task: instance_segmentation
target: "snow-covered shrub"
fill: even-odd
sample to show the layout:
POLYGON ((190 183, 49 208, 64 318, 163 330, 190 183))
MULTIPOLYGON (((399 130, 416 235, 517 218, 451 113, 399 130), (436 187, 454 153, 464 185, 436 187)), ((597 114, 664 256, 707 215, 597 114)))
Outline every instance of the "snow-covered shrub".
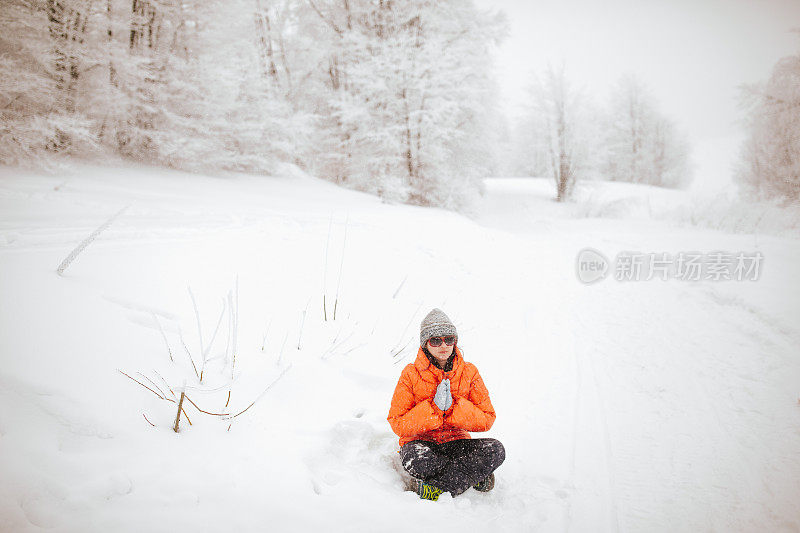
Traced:
POLYGON ((639 184, 615 183, 600 181, 585 181, 580 183, 570 205, 570 216, 584 218, 651 219, 672 222, 680 225, 710 228, 733 233, 763 233, 777 235, 800 236, 800 203, 787 203, 779 199, 745 199, 734 190, 712 194, 695 194, 682 190, 673 190, 639 184))
POLYGON ((787 203, 778 198, 766 199, 746 199, 732 192, 728 194, 710 197, 696 197, 691 199, 689 204, 658 214, 657 218, 671 220, 683 225, 690 225, 710 228, 733 233, 761 233, 796 237, 800 237, 800 203, 787 203))

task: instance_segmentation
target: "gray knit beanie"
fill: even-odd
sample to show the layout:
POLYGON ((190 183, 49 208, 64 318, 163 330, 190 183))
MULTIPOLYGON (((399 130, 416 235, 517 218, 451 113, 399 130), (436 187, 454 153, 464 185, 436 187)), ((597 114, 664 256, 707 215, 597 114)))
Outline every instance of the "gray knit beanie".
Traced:
POLYGON ((446 314, 438 308, 433 308, 421 322, 420 337, 420 347, 424 347, 429 339, 436 336, 446 336, 451 335, 457 337, 457 331, 455 326, 446 314))

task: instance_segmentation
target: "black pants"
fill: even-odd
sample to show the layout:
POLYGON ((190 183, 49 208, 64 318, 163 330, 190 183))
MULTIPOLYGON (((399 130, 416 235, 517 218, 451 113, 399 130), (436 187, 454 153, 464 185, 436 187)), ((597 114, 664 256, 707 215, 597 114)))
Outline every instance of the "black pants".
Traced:
POLYGON ((441 444, 419 440, 411 441, 402 446, 400 453, 403 466, 413 477, 420 479, 445 491, 449 491, 454 496, 460 494, 477 483, 485 479, 502 464, 505 458, 505 451, 503 446, 498 440, 489 438, 479 439, 459 439, 441 444))

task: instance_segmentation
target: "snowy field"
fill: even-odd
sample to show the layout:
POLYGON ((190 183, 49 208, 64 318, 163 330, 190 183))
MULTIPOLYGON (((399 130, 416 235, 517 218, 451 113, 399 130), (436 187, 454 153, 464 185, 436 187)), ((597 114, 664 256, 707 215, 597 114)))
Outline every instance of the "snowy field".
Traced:
POLYGON ((657 531, 800 531, 800 298, 798 237, 727 233, 688 226, 652 215, 687 202, 683 196, 639 186, 592 184, 593 203, 556 205, 547 180, 492 179, 479 217, 473 220, 442 210, 388 204, 287 169, 281 177, 206 177, 152 169, 84 169, 67 175, 43 176, 0 171, 0 531, 657 531), (493 491, 428 502, 406 491, 392 465, 398 441, 385 419, 400 370, 416 353, 420 320, 433 307, 441 307, 456 323, 464 356, 479 367, 499 417, 488 435, 502 440, 508 453, 493 491), (620 252, 762 252, 764 259, 758 281, 606 280, 586 286, 575 276, 576 255, 588 246, 612 258, 620 252), (125 206, 127 210, 60 275, 54 271, 76 244, 125 206), (242 413, 234 418, 203 414, 187 403, 179 434, 172 431, 177 404, 158 398, 183 390, 203 411, 242 413), (636 203, 598 201, 621 193, 636 203), (199 384, 189 356, 205 377, 199 384), (157 391, 148 391, 121 371, 157 391))

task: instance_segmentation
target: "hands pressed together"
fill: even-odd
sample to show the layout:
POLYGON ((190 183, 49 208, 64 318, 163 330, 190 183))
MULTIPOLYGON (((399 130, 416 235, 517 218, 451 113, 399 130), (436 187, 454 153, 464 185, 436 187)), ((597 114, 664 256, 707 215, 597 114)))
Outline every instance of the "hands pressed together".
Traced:
POLYGON ((437 388, 434 398, 434 402, 440 410, 445 411, 451 408, 453 401, 451 390, 450 379, 445 379, 440 382, 437 388))

